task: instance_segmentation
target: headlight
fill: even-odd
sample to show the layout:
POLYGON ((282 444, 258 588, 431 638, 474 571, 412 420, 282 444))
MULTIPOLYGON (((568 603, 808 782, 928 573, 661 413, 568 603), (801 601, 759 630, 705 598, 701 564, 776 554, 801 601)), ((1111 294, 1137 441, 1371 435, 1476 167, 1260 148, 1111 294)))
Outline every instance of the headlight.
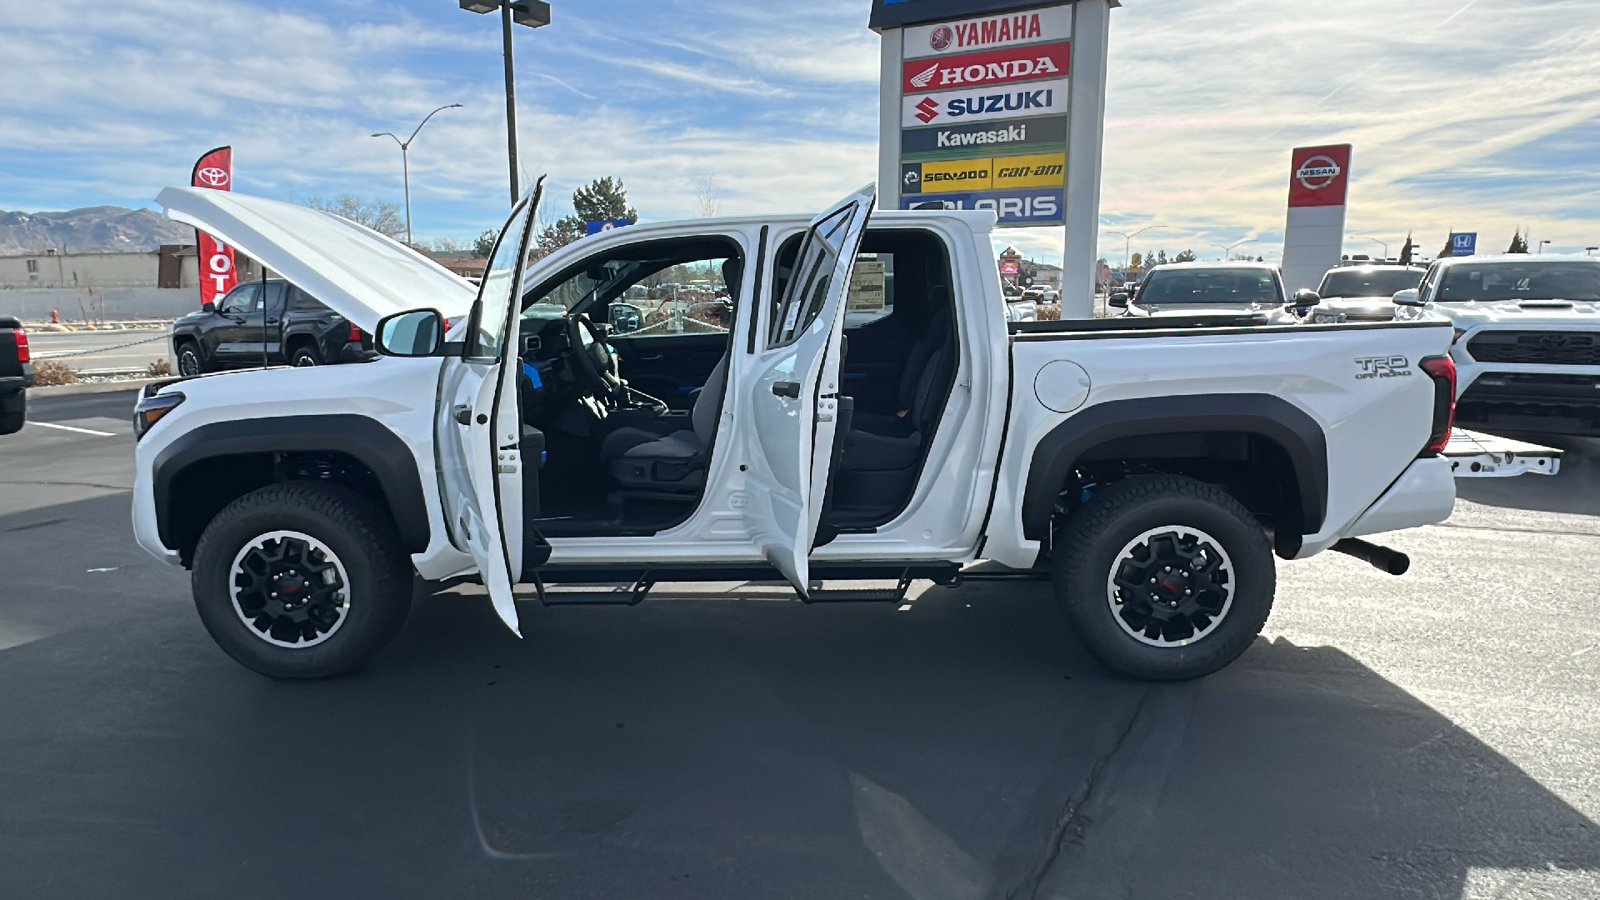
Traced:
POLYGON ((161 419, 187 399, 181 392, 171 392, 144 398, 137 403, 134 415, 134 429, 136 441, 140 439, 161 419))

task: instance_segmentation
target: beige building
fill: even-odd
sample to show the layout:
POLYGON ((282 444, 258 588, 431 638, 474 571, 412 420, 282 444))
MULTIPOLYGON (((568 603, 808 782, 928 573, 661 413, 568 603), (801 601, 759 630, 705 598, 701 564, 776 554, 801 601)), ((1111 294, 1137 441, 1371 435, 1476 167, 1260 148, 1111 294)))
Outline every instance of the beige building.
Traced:
MULTIPOLYGON (((0 289, 65 288, 88 290, 99 288, 198 288, 198 262, 194 245, 162 245, 159 250, 147 252, 59 253, 52 249, 44 252, 0 257, 0 289)), ((260 278, 260 271, 252 259, 236 253, 240 280, 260 278)))

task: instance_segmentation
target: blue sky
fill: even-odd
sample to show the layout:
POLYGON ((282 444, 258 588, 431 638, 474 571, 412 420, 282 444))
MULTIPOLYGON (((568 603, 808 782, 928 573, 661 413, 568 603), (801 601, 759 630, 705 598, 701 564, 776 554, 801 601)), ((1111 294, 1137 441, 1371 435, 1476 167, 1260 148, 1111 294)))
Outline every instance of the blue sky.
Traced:
MULTIPOLYGON (((1128 0, 1113 15, 1101 248, 1108 258, 1121 259, 1124 239, 1108 232, 1164 225, 1138 238, 1134 249, 1191 247, 1204 256, 1238 240, 1270 259, 1281 238, 1290 147, 1346 140, 1356 145, 1347 252, 1395 251, 1409 229, 1431 252, 1450 228, 1480 231, 1483 246, 1499 249, 1518 226, 1568 252, 1600 243, 1600 18, 1594 0, 1206 0, 1128 0)), ((342 194, 401 201, 399 150, 373 131, 407 132, 436 105, 465 103, 434 118, 411 151, 416 236, 464 239, 499 223, 507 204, 503 92, 497 19, 461 11, 454 0, 331 0, 279 3, 203 0, 130 0, 93 4, 0 2, 0 208, 34 211, 103 204, 146 206, 162 186, 185 182, 195 157, 219 143, 236 147, 236 189, 287 199, 342 194)), ((559 215, 572 188, 602 174, 622 176, 643 218, 659 220, 697 215, 708 191, 722 214, 815 210, 875 177, 878 38, 865 28, 868 1, 554 0, 554 25, 517 31, 519 133, 525 173, 549 173, 559 215)), ((1059 258, 1060 229, 1024 229, 1000 237, 1045 259, 1059 258)))

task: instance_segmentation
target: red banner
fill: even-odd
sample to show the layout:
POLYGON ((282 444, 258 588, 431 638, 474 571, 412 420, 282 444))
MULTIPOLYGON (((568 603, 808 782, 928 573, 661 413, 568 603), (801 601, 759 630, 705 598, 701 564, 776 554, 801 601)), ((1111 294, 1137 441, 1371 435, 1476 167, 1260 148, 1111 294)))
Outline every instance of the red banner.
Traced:
POLYGON ((1333 206, 1343 206, 1346 202, 1352 147, 1347 144, 1317 147, 1297 148, 1293 151, 1289 203, 1290 208, 1333 206))
POLYGON ((1070 42, 1062 41, 950 56, 907 60, 903 62, 902 91, 906 94, 1052 78, 1065 77, 1069 72, 1070 42))
MULTIPOLYGON (((209 302, 220 303, 223 297, 236 286, 238 280, 233 248, 219 242, 209 235, 197 230, 199 279, 202 304, 209 302)), ((232 169, 231 162, 231 145, 210 150, 197 161, 192 172, 191 183, 193 187, 227 191, 231 190, 232 169)))

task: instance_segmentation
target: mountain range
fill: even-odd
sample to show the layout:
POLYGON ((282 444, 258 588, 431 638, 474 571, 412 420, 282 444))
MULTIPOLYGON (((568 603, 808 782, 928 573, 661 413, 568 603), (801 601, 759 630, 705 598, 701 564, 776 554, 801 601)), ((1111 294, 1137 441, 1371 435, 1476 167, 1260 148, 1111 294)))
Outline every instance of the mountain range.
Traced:
POLYGON ((163 244, 195 244, 195 229, 170 221, 156 211, 112 206, 97 206, 61 212, 43 212, 33 213, 0 211, 0 257, 45 252, 50 249, 69 254, 95 252, 151 252, 163 244))

